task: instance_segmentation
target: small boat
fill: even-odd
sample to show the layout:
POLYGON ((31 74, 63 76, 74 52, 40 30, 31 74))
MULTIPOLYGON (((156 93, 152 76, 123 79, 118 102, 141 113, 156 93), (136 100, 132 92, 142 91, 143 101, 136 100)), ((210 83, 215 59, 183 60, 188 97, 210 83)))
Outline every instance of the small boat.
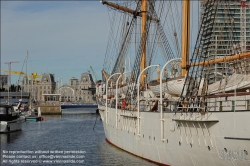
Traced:
POLYGON ((21 130, 22 128, 23 123, 25 122, 25 118, 22 116, 20 116, 20 112, 14 110, 13 106, 0 104, 0 133, 7 133, 21 130))
POLYGON ((40 121, 44 121, 44 118, 42 117, 28 116, 29 117, 25 117, 25 121, 36 122, 40 121))

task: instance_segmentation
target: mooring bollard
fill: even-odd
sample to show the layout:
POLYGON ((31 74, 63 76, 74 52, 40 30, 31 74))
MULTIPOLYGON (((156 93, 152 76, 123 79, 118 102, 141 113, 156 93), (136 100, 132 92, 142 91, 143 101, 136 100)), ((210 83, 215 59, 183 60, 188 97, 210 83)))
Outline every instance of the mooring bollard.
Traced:
POLYGON ((41 109, 42 108, 38 107, 38 117, 41 117, 41 109))

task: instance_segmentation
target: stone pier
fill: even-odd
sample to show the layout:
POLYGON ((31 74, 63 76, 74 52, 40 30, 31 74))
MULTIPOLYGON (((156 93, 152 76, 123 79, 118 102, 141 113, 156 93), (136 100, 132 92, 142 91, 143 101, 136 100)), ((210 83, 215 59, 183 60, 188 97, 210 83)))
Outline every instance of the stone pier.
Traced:
POLYGON ((61 101, 60 103, 59 98, 60 94, 44 94, 44 100, 46 101, 40 102, 35 106, 35 108, 37 111, 39 106, 41 110, 41 114, 44 115, 60 115, 62 114, 61 109, 61 101))

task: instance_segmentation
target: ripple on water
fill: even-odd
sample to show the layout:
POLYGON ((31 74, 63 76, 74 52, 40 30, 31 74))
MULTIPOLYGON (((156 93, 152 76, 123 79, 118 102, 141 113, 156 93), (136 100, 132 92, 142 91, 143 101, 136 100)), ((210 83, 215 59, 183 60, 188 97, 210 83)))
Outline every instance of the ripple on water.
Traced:
MULTIPOLYGON (((103 129, 102 122, 99 116, 96 120, 96 114, 64 114, 61 116, 44 116, 46 121, 40 122, 25 122, 22 131, 6 134, 1 134, 0 136, 1 146, 0 150, 28 150, 32 151, 43 150, 58 150, 62 151, 73 150, 79 150, 86 151, 85 158, 85 162, 83 165, 97 166, 104 165, 110 166, 111 165, 120 166, 129 165, 133 166, 146 165, 156 165, 154 164, 142 159, 134 156, 123 151, 109 144, 105 141, 105 137, 103 129), (93 127, 95 122, 96 121, 95 129, 93 131, 93 127)), ((55 164, 58 165, 77 165, 75 164, 55 164)), ((45 165, 43 164, 33 164, 36 165, 45 165)))

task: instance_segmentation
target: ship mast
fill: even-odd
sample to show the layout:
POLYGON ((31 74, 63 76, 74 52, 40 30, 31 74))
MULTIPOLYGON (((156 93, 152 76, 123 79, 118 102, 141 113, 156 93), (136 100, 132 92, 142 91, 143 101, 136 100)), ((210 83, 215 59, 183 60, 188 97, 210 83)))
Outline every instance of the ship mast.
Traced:
MULTIPOLYGON (((141 5, 142 21, 141 30, 142 28, 142 51, 141 66, 140 64, 141 68, 141 72, 142 71, 146 68, 146 33, 147 29, 146 31, 147 17, 147 0, 142 0, 141 5)), ((145 80, 146 76, 143 72, 141 79, 140 83, 142 84, 140 85, 144 85, 145 84, 145 80)))
MULTIPOLYGON (((156 18, 150 17, 152 16, 147 16, 147 1, 149 0, 141 0, 141 11, 139 12, 136 11, 113 3, 112 2, 108 2, 104 0, 102 0, 101 3, 112 7, 119 10, 132 14, 136 17, 137 16, 138 16, 142 17, 141 24, 141 37, 142 55, 140 65, 140 69, 141 71, 145 69, 147 67, 146 64, 147 59, 146 58, 146 53, 147 47, 146 49, 146 44, 147 36, 146 38, 147 32, 147 21, 148 19, 151 20, 158 22, 159 20, 156 18)), ((143 73, 141 77, 141 78, 140 82, 142 86, 145 84, 146 74, 143 73)))
POLYGON ((183 1, 182 14, 182 60, 181 64, 182 70, 182 76, 185 76, 187 74, 189 63, 189 56, 190 38, 190 0, 185 0, 183 1))

